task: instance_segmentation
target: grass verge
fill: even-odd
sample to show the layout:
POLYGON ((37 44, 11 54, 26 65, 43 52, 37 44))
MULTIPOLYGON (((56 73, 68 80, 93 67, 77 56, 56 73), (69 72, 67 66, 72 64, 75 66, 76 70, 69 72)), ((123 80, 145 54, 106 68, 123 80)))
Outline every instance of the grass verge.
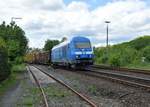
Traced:
POLYGON ((46 87, 45 86, 44 91, 47 92, 48 96, 52 98, 61 99, 63 98, 71 95, 71 92, 67 90, 59 89, 58 87, 52 86, 48 86, 50 87, 46 87))
MULTIPOLYGON (((132 69, 139 69, 146 70, 150 70, 150 63, 145 63, 147 62, 143 63, 139 63, 135 64, 130 64, 126 66, 120 66, 120 67, 132 69)), ((110 65, 98 63, 95 64, 99 65, 110 66, 110 65)))
POLYGON ((133 64, 126 66, 127 68, 140 69, 146 70, 150 70, 150 63, 144 63, 140 64, 133 64))
POLYGON ((11 75, 5 80, 0 83, 0 96, 4 94, 7 90, 8 89, 17 83, 17 78, 18 74, 24 71, 25 71, 25 64, 21 64, 19 65, 13 65, 12 69, 11 70, 11 75))
POLYGON ((25 64, 19 64, 17 65, 13 65, 12 70, 11 69, 12 73, 21 73, 25 71, 26 69, 26 68, 25 64))
POLYGON ((0 96, 4 94, 5 91, 14 85, 17 81, 16 80, 16 75, 18 74, 11 74, 7 79, 0 83, 0 96))

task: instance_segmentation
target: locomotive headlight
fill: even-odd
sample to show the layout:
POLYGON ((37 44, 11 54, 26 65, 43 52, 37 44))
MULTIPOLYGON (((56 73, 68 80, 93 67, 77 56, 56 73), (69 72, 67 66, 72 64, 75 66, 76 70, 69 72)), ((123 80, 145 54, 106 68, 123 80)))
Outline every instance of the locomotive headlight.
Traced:
POLYGON ((80 55, 76 55, 76 58, 80 58, 80 55))
POLYGON ((77 56, 76 54, 76 58, 79 58, 78 54, 77 56))

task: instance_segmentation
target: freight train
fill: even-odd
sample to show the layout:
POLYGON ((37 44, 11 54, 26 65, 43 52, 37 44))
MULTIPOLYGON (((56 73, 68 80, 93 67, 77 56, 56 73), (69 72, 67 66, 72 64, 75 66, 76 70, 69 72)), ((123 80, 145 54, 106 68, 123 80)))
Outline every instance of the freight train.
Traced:
POLYGON ((26 55, 24 59, 26 63, 35 64, 49 64, 50 62, 51 56, 50 58, 51 54, 50 55, 51 52, 46 51, 42 52, 44 51, 40 52, 31 52, 27 54, 26 55))
POLYGON ((49 52, 44 52, 32 53, 28 54, 28 57, 30 56, 31 58, 26 58, 31 60, 27 61, 31 63, 45 64, 50 63, 54 66, 65 66, 70 68, 85 67, 93 64, 94 53, 93 52, 93 48, 92 48, 90 40, 88 38, 84 37, 76 36, 78 37, 73 37, 72 39, 65 41, 53 47, 51 51, 49 52))

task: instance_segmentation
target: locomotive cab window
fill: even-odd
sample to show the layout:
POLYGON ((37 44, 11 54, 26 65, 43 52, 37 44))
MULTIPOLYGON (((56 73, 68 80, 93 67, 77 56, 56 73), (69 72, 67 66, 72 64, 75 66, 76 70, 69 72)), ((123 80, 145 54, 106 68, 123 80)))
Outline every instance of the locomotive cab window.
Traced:
POLYGON ((76 48, 91 48, 91 46, 90 42, 76 42, 75 45, 76 48))

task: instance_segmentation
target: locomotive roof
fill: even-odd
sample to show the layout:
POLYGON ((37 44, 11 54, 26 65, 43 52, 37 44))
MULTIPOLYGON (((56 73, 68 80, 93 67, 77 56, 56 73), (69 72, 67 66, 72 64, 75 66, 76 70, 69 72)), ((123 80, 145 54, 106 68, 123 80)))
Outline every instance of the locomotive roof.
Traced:
POLYGON ((68 44, 69 42, 70 44, 70 40, 67 40, 53 47, 52 50, 63 46, 68 44))
POLYGON ((72 40, 77 39, 82 39, 80 38, 84 39, 82 38, 89 40, 88 38, 79 36, 75 36, 77 37, 74 37, 59 44, 53 47, 52 50, 53 50, 66 45, 70 43, 72 40))

